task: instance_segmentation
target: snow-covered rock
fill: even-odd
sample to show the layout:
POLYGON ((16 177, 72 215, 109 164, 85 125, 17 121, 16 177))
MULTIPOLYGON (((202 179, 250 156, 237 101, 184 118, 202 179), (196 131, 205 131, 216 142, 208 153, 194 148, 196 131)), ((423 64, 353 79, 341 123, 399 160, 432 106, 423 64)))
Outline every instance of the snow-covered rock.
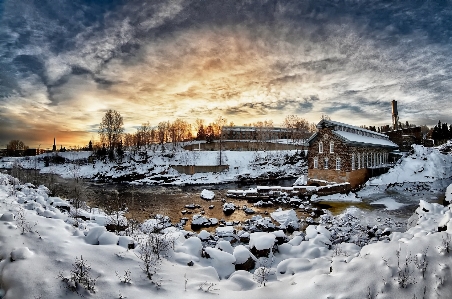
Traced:
POLYGON ((213 200, 215 196, 215 193, 212 191, 205 189, 201 192, 201 195, 200 195, 202 199, 209 200, 213 200))
POLYGON ((202 240, 206 240, 211 238, 211 234, 205 230, 203 230, 198 234, 198 238, 200 238, 202 240))
POLYGON ((231 203, 224 203, 223 207, 223 211, 225 215, 229 215, 233 213, 234 212, 236 208, 235 204, 234 204, 230 202, 231 203))

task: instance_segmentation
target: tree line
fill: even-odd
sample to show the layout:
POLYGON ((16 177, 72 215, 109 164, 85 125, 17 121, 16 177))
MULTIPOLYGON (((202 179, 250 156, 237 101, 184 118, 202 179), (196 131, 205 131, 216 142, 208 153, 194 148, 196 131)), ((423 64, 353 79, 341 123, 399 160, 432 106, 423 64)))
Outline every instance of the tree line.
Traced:
POLYGON ((437 124, 431 131, 431 139, 433 139, 437 145, 442 144, 452 139, 452 123, 449 127, 447 123, 441 123, 440 119, 437 124))
MULTIPOLYGON (((208 123, 202 119, 198 119, 192 124, 182 119, 178 118, 173 121, 163 121, 154 126, 147 122, 138 127, 134 133, 124 133, 124 125, 123 118, 120 113, 114 110, 108 110, 105 114, 99 126, 98 132, 100 137, 100 143, 97 144, 97 149, 112 153, 115 149, 120 151, 124 148, 137 150, 143 147, 149 149, 152 145, 159 144, 171 143, 176 147, 183 142, 198 140, 201 141, 212 142, 215 140, 222 140, 222 130, 224 126, 235 127, 233 122, 227 122, 226 118, 219 116, 212 122, 208 123)), ((287 129, 287 136, 295 141, 309 138, 315 130, 315 124, 311 123, 297 115, 288 115, 283 122, 283 127, 287 129)), ((243 126, 254 127, 256 132, 256 140, 264 141, 269 139, 268 136, 269 129, 274 127, 273 120, 265 120, 247 124, 243 126)))

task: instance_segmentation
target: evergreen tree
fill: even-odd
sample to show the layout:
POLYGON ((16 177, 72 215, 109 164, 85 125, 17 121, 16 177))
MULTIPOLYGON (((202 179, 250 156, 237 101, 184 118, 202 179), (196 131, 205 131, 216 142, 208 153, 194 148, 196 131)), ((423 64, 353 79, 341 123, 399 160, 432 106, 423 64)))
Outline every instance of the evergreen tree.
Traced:
POLYGON ((206 133, 203 125, 201 124, 198 130, 196 140, 205 140, 206 138, 206 133))
POLYGON ((213 128, 210 124, 206 129, 205 134, 206 139, 207 143, 212 143, 214 139, 215 136, 213 128))

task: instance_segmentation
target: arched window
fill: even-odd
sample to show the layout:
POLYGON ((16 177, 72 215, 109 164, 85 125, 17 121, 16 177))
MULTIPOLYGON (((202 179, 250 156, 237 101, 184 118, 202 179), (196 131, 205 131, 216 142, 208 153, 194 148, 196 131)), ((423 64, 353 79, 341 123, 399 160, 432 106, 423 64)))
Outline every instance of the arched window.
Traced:
POLYGON ((351 164, 352 170, 355 170, 355 153, 352 153, 351 160, 351 164))
POLYGON ((341 168, 341 159, 340 158, 336 158, 336 170, 340 170, 341 168))
POLYGON ((319 142, 319 153, 323 153, 323 142, 319 142))
POLYGON ((357 156, 358 164, 358 169, 362 168, 361 167, 361 161, 359 152, 357 156))
POLYGON ((324 161, 324 169, 328 169, 328 158, 325 158, 324 161))
POLYGON ((318 159, 316 156, 314 159, 314 169, 317 169, 318 167, 318 159))
POLYGON ((330 153, 334 153, 334 142, 332 141, 330 141, 330 153))

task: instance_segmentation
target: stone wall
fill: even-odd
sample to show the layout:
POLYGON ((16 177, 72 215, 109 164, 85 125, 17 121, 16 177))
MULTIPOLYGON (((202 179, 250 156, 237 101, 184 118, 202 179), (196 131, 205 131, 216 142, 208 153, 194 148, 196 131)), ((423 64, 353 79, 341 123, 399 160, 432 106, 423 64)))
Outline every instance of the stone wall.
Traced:
POLYGON ((350 184, 352 189, 358 188, 358 187, 366 182, 369 178, 369 170, 365 168, 361 169, 359 169, 348 173, 348 181, 350 184))
POLYGON ((347 173, 344 171, 331 170, 317 169, 308 169, 308 176, 310 180, 322 180, 330 182, 340 183, 344 183, 347 182, 347 173))
MULTIPOLYGON (((288 144, 275 143, 267 142, 263 143, 254 141, 223 141, 221 144, 222 150, 242 151, 273 150, 302 150, 307 149, 307 146, 288 144)), ((199 148, 203 151, 216 151, 220 149, 220 142, 216 141, 212 143, 201 143, 200 146, 197 144, 193 144, 185 146, 184 149, 193 151, 194 150, 199 150, 199 148)))

